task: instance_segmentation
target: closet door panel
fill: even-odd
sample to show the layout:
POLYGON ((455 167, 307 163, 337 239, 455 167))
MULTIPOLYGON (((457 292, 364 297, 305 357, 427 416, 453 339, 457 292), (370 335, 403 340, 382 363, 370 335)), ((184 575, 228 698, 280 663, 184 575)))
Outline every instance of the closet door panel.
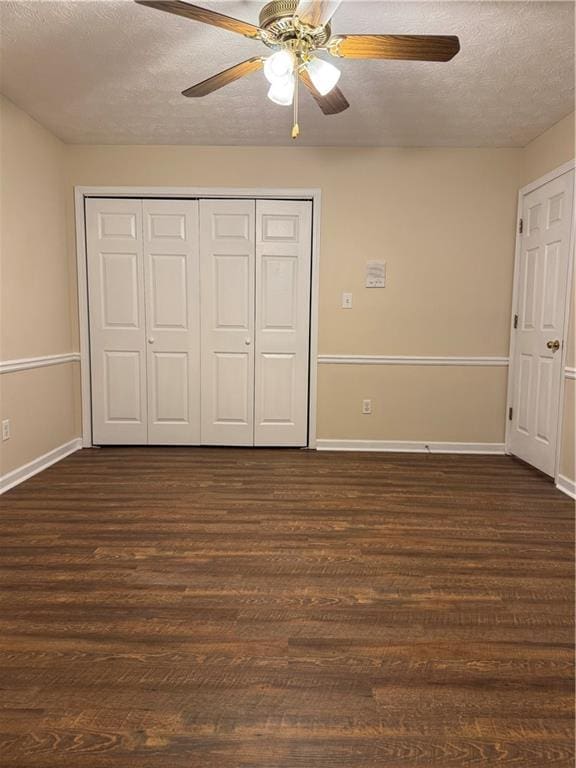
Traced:
POLYGON ((144 274, 142 231, 142 204, 139 200, 89 199, 86 203, 87 265, 88 270, 93 437, 94 444, 145 444, 148 439, 146 388, 146 376, 144 274))
POLYGON ((175 444, 303 446, 307 445, 311 239, 311 202, 291 201, 205 200, 201 201, 93 199, 86 202, 94 439, 95 444, 175 444))
POLYGON ((255 445, 288 446, 306 446, 308 426, 309 319, 310 311, 311 238, 311 203, 303 201, 257 201, 256 218, 256 272, 255 445))
POLYGON ((202 309, 201 329, 202 349, 201 379, 202 397, 201 442, 208 445, 252 445, 254 437, 254 332, 255 202, 235 200, 201 200, 200 205, 200 230, 202 309))
POLYGON ((149 426, 149 444, 198 444, 200 440, 200 341, 199 316, 198 201, 160 200, 144 200, 143 207, 146 300, 147 395, 149 426))

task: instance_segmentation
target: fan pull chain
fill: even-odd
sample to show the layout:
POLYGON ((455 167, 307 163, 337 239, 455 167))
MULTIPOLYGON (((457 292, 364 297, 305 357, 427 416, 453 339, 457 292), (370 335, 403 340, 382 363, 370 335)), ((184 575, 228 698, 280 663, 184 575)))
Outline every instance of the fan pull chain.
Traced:
POLYGON ((293 125, 291 135, 292 139, 296 139, 299 135, 300 131, 298 121, 299 93, 299 79, 298 68, 295 74, 295 87, 293 105, 294 109, 293 116, 293 125))

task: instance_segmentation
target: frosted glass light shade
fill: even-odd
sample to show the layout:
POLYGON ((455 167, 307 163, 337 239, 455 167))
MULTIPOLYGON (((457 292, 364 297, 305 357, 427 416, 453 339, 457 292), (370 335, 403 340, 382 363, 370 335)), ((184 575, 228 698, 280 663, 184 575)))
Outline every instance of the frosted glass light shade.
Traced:
POLYGON ((317 91, 323 96, 327 94, 336 86, 341 74, 340 70, 335 66, 330 63, 318 58, 314 58, 308 63, 307 68, 310 78, 317 91))
POLYGON ((268 92, 268 98, 275 103, 284 106, 290 106, 293 102, 295 86, 295 81, 294 76, 292 74, 285 78, 276 80, 271 86, 268 92))
POLYGON ((276 52, 267 58, 264 64, 264 74, 267 80, 273 85, 279 80, 284 80, 294 73, 294 57, 288 50, 281 50, 276 52))

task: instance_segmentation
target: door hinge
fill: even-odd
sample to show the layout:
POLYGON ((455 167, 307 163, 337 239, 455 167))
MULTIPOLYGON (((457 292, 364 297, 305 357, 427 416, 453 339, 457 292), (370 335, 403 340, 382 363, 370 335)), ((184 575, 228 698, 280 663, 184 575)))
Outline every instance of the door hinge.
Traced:
POLYGON ((508 413, 508 417, 510 421, 512 421, 513 415, 513 409, 514 408, 510 407, 508 413))
POLYGON ((523 221, 522 217, 519 221, 519 233, 522 234, 523 232, 523 221))
POLYGON ((517 329, 518 325, 518 314, 515 314, 514 316, 514 320, 513 325, 514 329, 517 329))

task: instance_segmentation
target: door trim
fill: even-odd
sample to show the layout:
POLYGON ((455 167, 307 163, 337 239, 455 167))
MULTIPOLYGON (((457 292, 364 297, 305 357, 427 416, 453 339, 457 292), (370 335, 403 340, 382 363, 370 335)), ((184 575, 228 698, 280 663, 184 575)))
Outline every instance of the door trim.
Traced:
MULTIPOLYGON (((507 392, 505 438, 505 452, 510 455, 511 423, 508 417, 509 408, 513 406, 514 378, 514 357, 515 349, 514 316, 517 312, 519 285, 518 287, 521 248, 520 223, 522 216, 523 198, 530 193, 542 186, 576 169, 576 160, 570 160, 520 189, 518 193, 512 302, 510 324, 509 368, 507 392)), ((564 404, 565 378, 567 351, 567 346, 566 342, 570 319, 570 288, 573 282, 574 270, 574 248, 576 240, 576 199, 573 204, 568 257, 568 277, 566 286, 565 305, 562 334, 563 343, 561 353, 561 371, 560 382, 557 437, 555 451, 554 479, 558 485, 559 479, 560 452, 562 441, 562 428, 564 404)))
POLYGON ((74 186, 78 309, 80 356, 82 432, 82 447, 92 447, 90 361, 90 345, 88 305, 87 252, 86 240, 85 199, 96 197, 117 198, 188 199, 252 199, 305 200, 312 201, 312 265, 311 285, 309 395, 308 406, 308 448, 316 448, 317 374, 318 350, 319 283, 321 194, 320 188, 262 188, 188 187, 74 186))

